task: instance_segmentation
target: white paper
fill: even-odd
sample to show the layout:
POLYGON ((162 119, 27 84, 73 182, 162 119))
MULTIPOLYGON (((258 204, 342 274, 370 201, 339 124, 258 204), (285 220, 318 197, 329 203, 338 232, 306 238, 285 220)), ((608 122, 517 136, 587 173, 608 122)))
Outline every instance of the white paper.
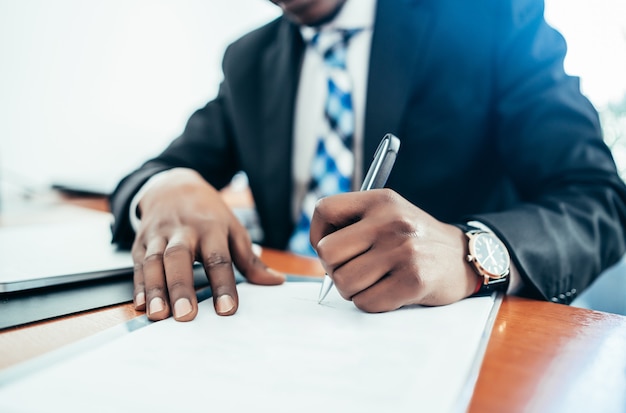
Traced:
POLYGON ((272 287, 239 284, 240 308, 233 317, 216 316, 210 299, 201 303, 198 317, 193 322, 181 323, 170 319, 152 324, 104 345, 0 387, 0 412, 207 412, 212 411, 249 412, 449 412, 454 407, 468 380, 494 300, 490 297, 467 299, 449 306, 428 308, 416 306, 382 314, 370 314, 360 311, 350 302, 343 300, 334 289, 322 305, 317 303, 318 283, 301 282, 272 287))

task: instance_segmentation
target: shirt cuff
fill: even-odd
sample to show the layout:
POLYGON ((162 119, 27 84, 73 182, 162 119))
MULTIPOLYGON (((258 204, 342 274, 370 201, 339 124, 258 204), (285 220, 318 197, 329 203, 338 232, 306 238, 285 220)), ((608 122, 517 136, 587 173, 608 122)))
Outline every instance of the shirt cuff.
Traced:
POLYGON ((473 220, 472 221, 468 221, 466 224, 472 227, 474 227, 484 231, 493 232, 495 232, 493 230, 483 223, 479 221, 473 220))

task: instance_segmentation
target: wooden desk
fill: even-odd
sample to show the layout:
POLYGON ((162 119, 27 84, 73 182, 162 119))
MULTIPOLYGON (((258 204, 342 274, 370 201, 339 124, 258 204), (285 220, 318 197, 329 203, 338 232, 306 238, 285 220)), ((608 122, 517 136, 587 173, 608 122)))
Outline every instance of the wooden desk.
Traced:
MULTIPOLYGON (((493 412, 626 412, 626 317, 508 296, 503 301, 492 332, 470 405, 469 411, 478 413, 493 412)), ((142 314, 135 311, 129 303, 103 309, 0 331, 0 369, 47 352, 133 318, 142 314)), ((277 270, 297 274, 322 274, 322 269, 316 261, 297 257, 273 250, 266 250, 261 254, 264 262, 277 270)), ((64 197, 63 202, 106 211, 104 199, 88 199, 64 197)))

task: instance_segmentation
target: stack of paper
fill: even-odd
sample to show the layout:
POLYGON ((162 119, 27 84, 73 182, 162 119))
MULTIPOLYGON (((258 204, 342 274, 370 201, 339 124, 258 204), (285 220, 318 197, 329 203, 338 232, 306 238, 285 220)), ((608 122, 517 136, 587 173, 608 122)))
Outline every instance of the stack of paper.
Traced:
POLYGON ((210 411, 247 412, 448 412, 466 409, 490 325, 490 314, 494 308, 494 297, 472 298, 453 305, 432 308, 412 307, 381 314, 364 313, 333 291, 322 305, 316 301, 320 283, 304 282, 272 287, 239 284, 240 308, 233 317, 216 316, 210 299, 201 303, 199 315, 193 322, 181 323, 170 319, 150 325, 26 376, 3 381, 0 374, 0 411, 5 412, 206 412, 210 411))

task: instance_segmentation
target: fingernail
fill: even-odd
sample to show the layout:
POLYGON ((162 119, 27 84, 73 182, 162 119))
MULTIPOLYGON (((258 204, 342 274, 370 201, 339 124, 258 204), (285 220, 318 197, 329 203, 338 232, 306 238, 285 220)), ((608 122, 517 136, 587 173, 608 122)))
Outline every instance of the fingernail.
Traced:
POLYGON ((192 312, 192 306, 190 300, 186 298, 182 298, 178 300, 177 300, 174 306, 174 314, 175 318, 181 318, 187 315, 192 312))
POLYGON ((216 301, 216 311, 220 314, 224 314, 229 312, 235 307, 235 303, 233 299, 230 295, 225 294, 218 297, 216 301))
POLYGON ((138 308, 145 305, 145 294, 144 292, 140 292, 136 294, 135 299, 135 307, 138 308))
POLYGON ((164 310, 165 306, 163 299, 159 297, 155 297, 150 301, 149 308, 149 314, 151 315, 160 312, 164 310))
POLYGON ((285 274, 271 268, 267 268, 267 271, 275 276, 280 279, 285 280, 286 278, 285 274))

